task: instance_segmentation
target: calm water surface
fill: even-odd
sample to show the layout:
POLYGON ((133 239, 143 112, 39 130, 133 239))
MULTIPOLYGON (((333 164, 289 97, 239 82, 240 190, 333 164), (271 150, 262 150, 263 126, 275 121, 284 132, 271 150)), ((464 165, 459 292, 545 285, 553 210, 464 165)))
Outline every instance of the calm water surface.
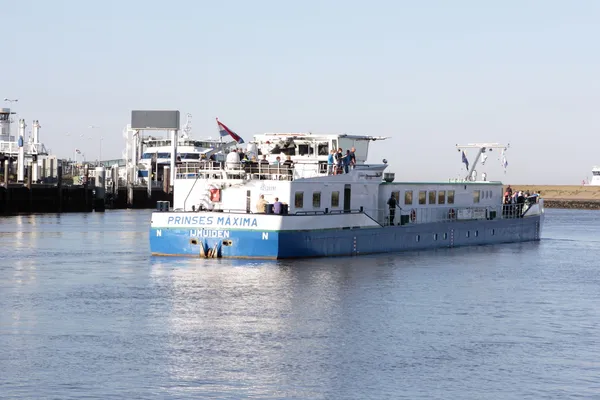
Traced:
POLYGON ((600 398, 600 211, 548 210, 542 242, 363 257, 284 262, 259 262, 162 258, 148 257, 148 211, 114 211, 98 214, 20 216, 0 219, 0 399, 155 399, 238 398, 291 399, 539 399, 600 398))

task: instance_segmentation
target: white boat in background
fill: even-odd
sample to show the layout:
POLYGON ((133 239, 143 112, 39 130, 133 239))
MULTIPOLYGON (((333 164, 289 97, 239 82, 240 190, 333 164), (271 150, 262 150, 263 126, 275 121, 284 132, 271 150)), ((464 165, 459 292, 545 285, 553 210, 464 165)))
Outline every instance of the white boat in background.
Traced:
MULTIPOLYGON (((178 165, 184 165, 188 163, 197 163, 203 160, 224 161, 224 153, 238 144, 234 141, 222 141, 222 139, 214 139, 210 138, 200 139, 195 139, 191 137, 191 114, 187 114, 187 119, 185 127, 178 137, 177 146, 177 154, 176 159, 178 165)), ((138 173, 137 177, 145 181, 150 171, 154 181, 163 181, 163 175, 164 167, 170 165, 172 148, 171 137, 146 136, 141 138, 141 154, 138 163, 138 173)))

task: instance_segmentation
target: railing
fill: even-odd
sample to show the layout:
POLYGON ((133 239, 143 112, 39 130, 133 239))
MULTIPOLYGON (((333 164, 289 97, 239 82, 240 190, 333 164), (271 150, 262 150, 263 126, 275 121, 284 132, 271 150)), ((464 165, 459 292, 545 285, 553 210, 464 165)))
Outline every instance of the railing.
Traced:
MULTIPOLYGON (((400 225, 431 223, 441 223, 458 221, 479 220, 488 220, 514 218, 518 218, 522 217, 526 206, 530 206, 536 202, 527 205, 523 204, 516 204, 493 206, 469 207, 435 207, 413 208, 396 208, 394 218, 390 219, 390 212, 389 208, 377 209, 363 209, 365 208, 346 210, 340 209, 328 210, 304 210, 283 214, 286 216, 308 216, 350 214, 356 214, 363 213, 368 217, 381 226, 400 225)), ((207 211, 240 214, 258 214, 250 210, 230 209, 218 209, 208 210, 201 208, 191 212, 203 211, 207 211)), ((257 213, 265 215, 279 215, 270 213, 272 214, 257 213)), ((182 212, 184 210, 173 210, 182 212)))
POLYGON ((392 219, 391 213, 389 208, 377 209, 365 209, 364 212, 383 226, 396 225, 419 224, 426 223, 477 220, 508 218, 520 218, 526 209, 512 206, 505 208, 501 205, 496 206, 444 207, 396 208, 392 219))
POLYGON ((210 179, 247 179, 270 180, 288 180, 290 181, 294 179, 294 168, 283 165, 272 165, 260 163, 252 163, 246 162, 238 163, 218 162, 206 161, 198 163, 186 163, 177 167, 176 176, 177 179, 195 179, 199 178, 210 179))

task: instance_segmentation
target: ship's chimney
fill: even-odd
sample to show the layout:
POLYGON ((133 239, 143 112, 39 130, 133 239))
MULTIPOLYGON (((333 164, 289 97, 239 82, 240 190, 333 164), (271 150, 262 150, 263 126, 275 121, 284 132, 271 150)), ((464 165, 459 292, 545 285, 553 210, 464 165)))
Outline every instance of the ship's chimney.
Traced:
POLYGON ((39 120, 34 120, 33 125, 33 143, 35 144, 39 144, 39 130, 41 127, 39 123, 39 120))
POLYGON ((26 124, 24 119, 19 119, 19 126, 18 149, 18 158, 17 165, 18 163, 17 178, 18 182, 23 182, 25 177, 25 147, 24 149, 25 141, 25 132, 26 124))

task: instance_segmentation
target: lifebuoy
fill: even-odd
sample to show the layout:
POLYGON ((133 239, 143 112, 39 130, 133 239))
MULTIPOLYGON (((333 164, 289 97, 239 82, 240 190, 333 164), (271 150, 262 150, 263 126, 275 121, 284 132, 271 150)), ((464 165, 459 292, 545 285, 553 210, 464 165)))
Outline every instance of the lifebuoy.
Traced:
POLYGON ((412 209, 410 215, 411 220, 413 223, 416 219, 416 210, 414 209, 412 209))
POLYGON ((448 216, 450 220, 454 220, 455 218, 455 211, 452 207, 449 211, 448 216))
POLYGON ((216 188, 210 188, 210 201, 213 202, 220 202, 220 189, 216 188))

